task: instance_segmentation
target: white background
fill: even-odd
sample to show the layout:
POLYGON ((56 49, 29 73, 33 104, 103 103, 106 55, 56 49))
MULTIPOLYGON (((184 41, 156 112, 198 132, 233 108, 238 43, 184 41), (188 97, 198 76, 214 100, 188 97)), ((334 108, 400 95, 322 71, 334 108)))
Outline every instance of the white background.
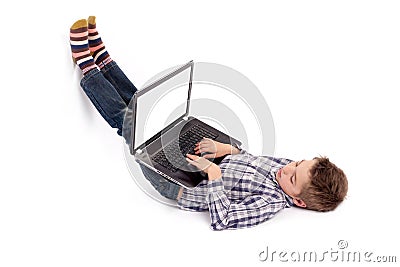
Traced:
MULTIPOLYGON (((0 177, 0 266, 135 266, 142 264, 157 266, 265 266, 272 263, 259 261, 258 254, 267 247, 278 251, 335 250, 340 239, 348 241, 348 251, 370 251, 377 255, 398 255, 399 234, 398 203, 399 180, 398 157, 400 131, 398 126, 400 73, 400 3, 396 1, 198 1, 192 4, 187 1, 128 1, 73 1, 38 1, 9 2, 1 11, 1 86, 0 109, 2 127, 0 143, 1 158, 0 177), (158 72, 190 60, 219 63, 231 67, 244 74, 258 86, 269 104, 276 126, 276 155, 296 159, 326 155, 346 172, 349 180, 348 198, 336 211, 323 214, 293 208, 282 211, 272 220, 250 229, 216 232, 210 230, 208 214, 182 211, 156 202, 141 191, 131 177, 125 163, 121 138, 110 128, 93 107, 79 86, 79 73, 70 60, 69 29, 73 21, 96 14, 98 29, 111 55, 138 87, 158 72)), ((324 264, 338 266, 327 259, 324 264)))

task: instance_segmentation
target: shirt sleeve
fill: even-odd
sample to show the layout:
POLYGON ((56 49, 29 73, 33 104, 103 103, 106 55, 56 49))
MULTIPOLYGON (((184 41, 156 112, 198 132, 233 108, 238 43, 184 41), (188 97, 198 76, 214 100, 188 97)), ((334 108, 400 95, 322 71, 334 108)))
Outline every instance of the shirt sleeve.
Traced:
POLYGON ((249 227, 256 225, 271 218, 279 211, 285 207, 285 202, 278 200, 274 201, 266 196, 260 195, 252 195, 247 197, 241 201, 236 202, 229 200, 224 190, 222 178, 208 182, 208 190, 207 201, 209 208, 211 220, 211 228, 214 230, 233 229, 249 227))

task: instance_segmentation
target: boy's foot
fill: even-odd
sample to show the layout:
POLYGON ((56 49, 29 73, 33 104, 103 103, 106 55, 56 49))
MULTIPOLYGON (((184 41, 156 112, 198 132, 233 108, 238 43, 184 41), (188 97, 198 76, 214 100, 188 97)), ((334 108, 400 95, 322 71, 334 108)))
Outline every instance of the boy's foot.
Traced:
POLYGON ((105 65, 106 65, 112 61, 112 60, 109 54, 106 49, 104 44, 101 39, 96 27, 96 17, 94 16, 89 16, 88 20, 89 44, 89 48, 92 55, 94 59, 96 66, 97 64, 101 70, 105 65))
POLYGON ((72 56, 74 60, 78 65, 82 71, 84 75, 89 71, 97 67, 92 56, 91 57, 89 48, 88 39, 88 32, 87 23, 86 19, 82 19, 77 21, 71 26, 70 31, 70 42, 71 46, 72 56))

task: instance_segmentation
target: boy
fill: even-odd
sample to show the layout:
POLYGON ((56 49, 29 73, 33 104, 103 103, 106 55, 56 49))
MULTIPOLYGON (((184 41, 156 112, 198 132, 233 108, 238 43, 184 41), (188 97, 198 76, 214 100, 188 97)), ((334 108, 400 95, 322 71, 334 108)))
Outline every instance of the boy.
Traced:
MULTIPOLYGON (((311 160, 292 161, 288 159, 265 156, 256 156, 234 147, 204 138, 195 145, 195 155, 187 155, 186 161, 208 174, 208 180, 202 181, 195 189, 185 189, 174 183, 168 181, 160 175, 145 167, 141 166, 144 175, 159 193, 165 197, 176 200, 180 208, 195 211, 210 211, 211 227, 214 230, 233 229, 254 226, 269 219, 282 209, 293 206, 319 211, 329 211, 335 209, 343 200, 347 193, 347 179, 344 172, 324 157, 318 157, 311 160), (224 157, 219 166, 207 159, 212 157, 224 157), (202 156, 197 155, 201 153, 209 153, 202 156)), ((86 94, 99 112, 111 127, 118 129, 117 133, 122 136, 128 141, 129 131, 123 131, 123 122, 125 114, 129 112, 128 105, 133 95, 137 90, 108 53, 96 29, 95 17, 91 16, 87 19, 77 20, 70 28, 70 41, 73 59, 82 71, 83 77, 80 84, 86 94)))

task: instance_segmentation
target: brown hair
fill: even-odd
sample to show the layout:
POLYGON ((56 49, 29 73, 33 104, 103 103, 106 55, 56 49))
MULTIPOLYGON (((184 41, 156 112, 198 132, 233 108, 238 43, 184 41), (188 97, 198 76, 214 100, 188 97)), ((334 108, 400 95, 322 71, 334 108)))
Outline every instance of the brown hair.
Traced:
POLYGON ((305 185, 299 196, 305 203, 307 209, 319 211, 330 211, 335 209, 344 199, 347 193, 348 187, 348 182, 346 176, 343 171, 334 164, 330 162, 327 157, 315 157, 316 163, 310 168, 310 182, 305 185))

